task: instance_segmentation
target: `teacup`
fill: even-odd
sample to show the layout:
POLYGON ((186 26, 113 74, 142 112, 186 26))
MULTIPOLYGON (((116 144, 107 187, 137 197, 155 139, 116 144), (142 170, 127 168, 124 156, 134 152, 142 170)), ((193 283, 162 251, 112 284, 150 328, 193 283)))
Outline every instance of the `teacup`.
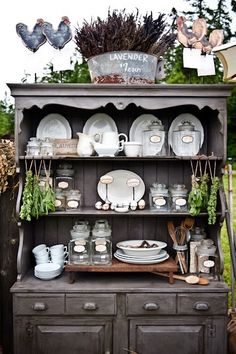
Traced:
POLYGON ((51 246, 49 250, 50 250, 51 257, 53 255, 64 255, 64 254, 67 250, 67 246, 65 246, 62 244, 59 244, 51 246))
POLYGON ((45 245, 47 244, 41 244, 33 248, 32 252, 34 255, 35 256, 40 256, 48 254, 49 249, 50 248, 45 245))
POLYGON ((135 157, 140 156, 142 144, 141 142, 131 141, 129 142, 124 142, 124 152, 127 157, 135 157))

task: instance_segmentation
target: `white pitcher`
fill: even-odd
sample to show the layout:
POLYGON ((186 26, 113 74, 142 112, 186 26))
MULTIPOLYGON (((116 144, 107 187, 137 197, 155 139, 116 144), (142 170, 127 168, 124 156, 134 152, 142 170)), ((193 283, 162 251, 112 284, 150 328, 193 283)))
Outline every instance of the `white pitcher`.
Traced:
POLYGON ((91 136, 87 134, 82 133, 78 132, 80 133, 77 133, 79 140, 77 146, 77 154, 80 156, 90 156, 94 153, 93 140, 92 136, 91 136))

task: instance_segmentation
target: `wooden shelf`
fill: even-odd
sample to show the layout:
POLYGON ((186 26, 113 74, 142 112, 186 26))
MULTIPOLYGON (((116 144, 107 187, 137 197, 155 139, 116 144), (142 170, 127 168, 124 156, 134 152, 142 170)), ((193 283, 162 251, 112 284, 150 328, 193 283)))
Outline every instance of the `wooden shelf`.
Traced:
POLYGON ((139 264, 130 264, 122 262, 114 258, 112 260, 112 265, 89 265, 67 264, 65 266, 65 271, 69 273, 70 277, 69 278, 71 284, 75 281, 75 272, 107 272, 111 273, 118 272, 163 272, 168 273, 169 277, 169 282, 173 284, 173 273, 178 271, 177 265, 174 260, 170 257, 169 259, 160 263, 154 264, 145 264, 147 265, 139 264))
POLYGON ((192 160, 200 160, 204 161, 209 159, 214 161, 215 160, 221 160, 224 158, 221 156, 210 156, 208 157, 204 155, 198 156, 155 156, 137 157, 115 156, 116 157, 104 156, 91 156, 83 157, 76 155, 63 155, 47 156, 41 157, 43 156, 30 157, 32 156, 22 156, 22 155, 18 157, 21 160, 41 160, 42 158, 45 160, 69 160, 94 161, 104 161, 108 160, 108 161, 112 160, 117 161, 151 161, 155 160, 164 161, 181 161, 185 160, 187 161, 191 159, 192 160))

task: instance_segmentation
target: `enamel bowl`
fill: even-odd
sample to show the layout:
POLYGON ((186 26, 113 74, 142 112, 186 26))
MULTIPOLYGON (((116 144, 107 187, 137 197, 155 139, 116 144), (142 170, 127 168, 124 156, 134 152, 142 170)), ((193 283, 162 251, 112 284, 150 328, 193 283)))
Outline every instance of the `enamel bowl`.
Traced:
POLYGON ((156 255, 164 248, 168 245, 165 242, 152 240, 128 240, 126 241, 122 241, 116 244, 117 248, 121 249, 125 254, 133 256, 142 257, 146 257, 156 255), (142 243, 145 241, 145 244, 151 246, 152 247, 145 247, 145 245, 142 248, 142 243))

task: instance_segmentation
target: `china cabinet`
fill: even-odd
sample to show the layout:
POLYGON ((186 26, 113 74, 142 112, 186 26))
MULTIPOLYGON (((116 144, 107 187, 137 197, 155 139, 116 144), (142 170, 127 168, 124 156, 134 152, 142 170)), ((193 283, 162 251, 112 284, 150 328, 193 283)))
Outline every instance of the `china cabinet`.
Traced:
MULTIPOLYGON (((221 189, 218 196, 216 222, 209 226, 207 212, 201 212, 195 219, 196 226, 203 228, 207 235, 216 244, 219 263, 217 277, 206 286, 187 284, 178 280, 171 284, 165 279, 147 272, 145 268, 140 267, 141 272, 137 272, 138 265, 131 265, 124 271, 122 263, 115 260, 114 265, 107 265, 106 271, 87 264, 79 267, 68 265, 62 275, 52 280, 44 281, 33 277, 34 261, 32 257, 32 248, 41 243, 52 245, 58 243, 68 244, 71 238, 70 232, 75 222, 86 220, 93 226, 98 219, 107 219, 112 230, 113 253, 117 242, 124 240, 141 239, 152 239, 166 242, 170 259, 158 265, 161 271, 172 273, 177 270, 174 260, 175 252, 167 228, 167 223, 170 219, 177 225, 189 214, 186 208, 178 210, 149 207, 149 191, 155 182, 169 187, 175 184, 184 185, 189 192, 191 185, 191 160, 193 164, 201 157, 201 161, 209 161, 217 176, 221 177, 221 172, 226 156, 227 121, 226 100, 232 88, 228 85, 133 85, 21 84, 8 84, 15 99, 16 114, 15 119, 16 159, 20 182, 17 210, 19 216, 25 172, 32 158, 25 155, 27 142, 36 135, 38 126, 45 116, 51 114, 61 114, 69 123, 72 134, 71 138, 76 139, 90 117, 97 113, 105 114, 113 118, 119 133, 130 134, 130 128, 137 117, 149 113, 162 122, 162 132, 167 132, 177 115, 194 115, 201 124, 204 136, 198 155, 192 157, 175 155, 170 146, 165 142, 165 152, 155 156, 130 157, 121 152, 115 157, 103 156, 53 155, 45 159, 46 164, 50 160, 52 170, 56 171, 61 163, 69 163, 73 169, 74 189, 80 191, 80 208, 56 211, 31 222, 18 220, 20 238, 17 262, 18 279, 11 289, 13 295, 14 337, 15 354, 45 354, 56 350, 58 354, 67 352, 71 354, 84 353, 95 354, 120 354, 132 350, 139 354, 189 354, 226 354, 227 287, 222 280, 223 258, 220 240, 220 231, 225 214, 224 195, 221 189), (145 185, 144 199, 147 206, 142 210, 136 210, 125 213, 108 210, 97 210, 94 206, 99 199, 97 188, 101 176, 115 170, 127 170, 141 177, 145 185), (74 282, 70 284, 68 271, 72 274, 74 282)), ((40 156, 33 159, 39 164, 40 156)))

